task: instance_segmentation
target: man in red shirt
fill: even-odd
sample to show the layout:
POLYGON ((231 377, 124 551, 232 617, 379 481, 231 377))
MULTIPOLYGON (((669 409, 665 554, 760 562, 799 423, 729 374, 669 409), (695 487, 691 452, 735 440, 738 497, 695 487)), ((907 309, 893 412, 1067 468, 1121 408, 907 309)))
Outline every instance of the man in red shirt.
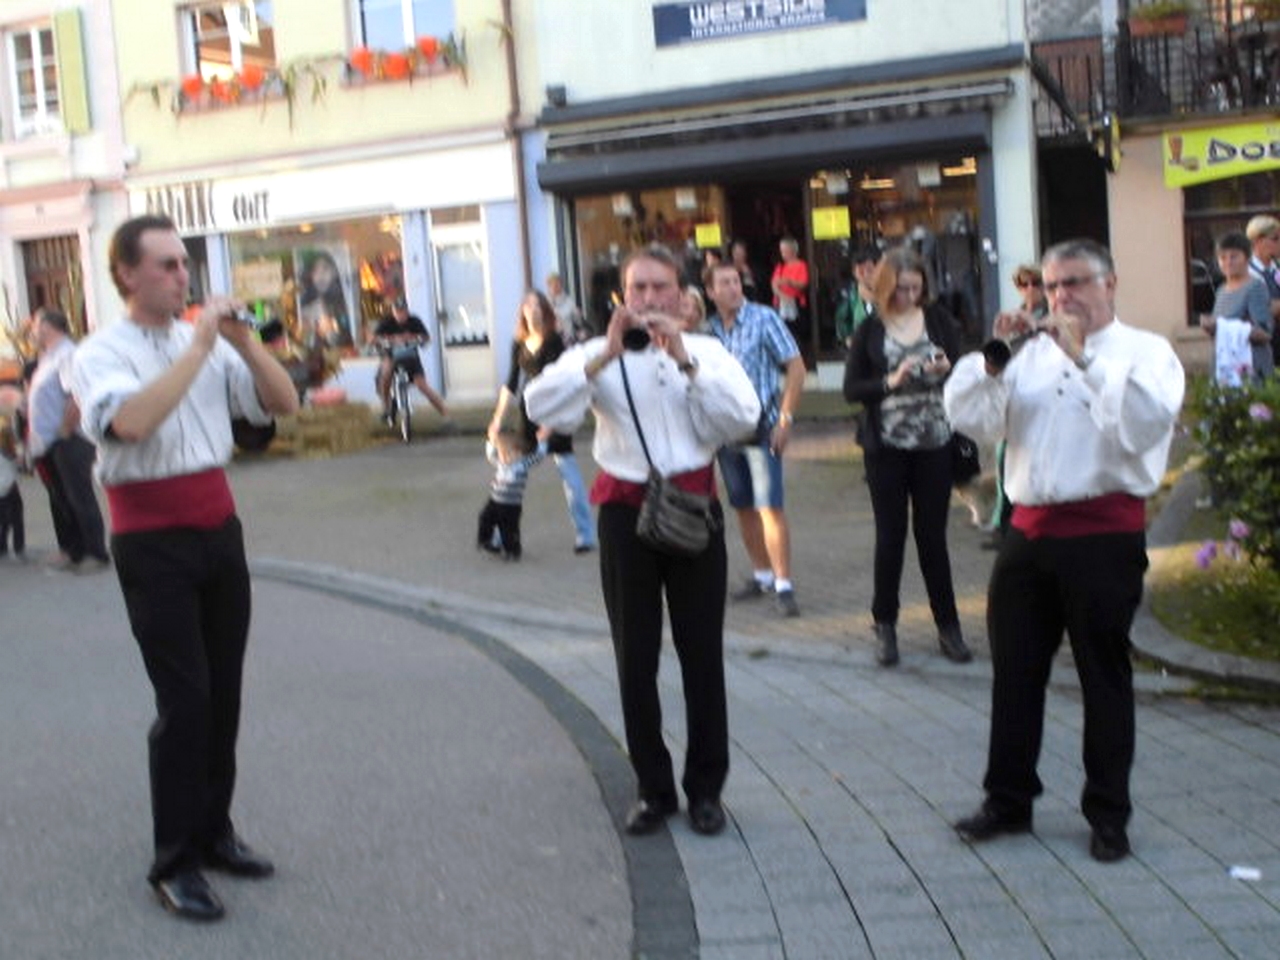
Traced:
POLYGON ((799 244, 793 237, 783 237, 779 244, 781 260, 772 274, 771 283, 774 296, 773 302, 776 310, 785 322, 797 343, 804 350, 808 340, 808 302, 809 272, 807 264, 799 256, 799 244))

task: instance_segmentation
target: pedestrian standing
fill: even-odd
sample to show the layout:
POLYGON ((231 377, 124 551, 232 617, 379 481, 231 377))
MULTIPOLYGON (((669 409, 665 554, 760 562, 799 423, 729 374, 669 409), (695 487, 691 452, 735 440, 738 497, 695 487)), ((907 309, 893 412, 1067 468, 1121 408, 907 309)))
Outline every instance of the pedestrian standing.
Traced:
MULTIPOLYGON (((530 418, 554 430, 572 432, 592 409, 596 423, 593 453, 599 468, 591 498, 599 506, 600 570, 617 665, 628 751, 638 782, 638 798, 626 817, 626 831, 636 835, 655 832, 679 806, 671 759, 664 742, 657 682, 665 600, 682 675, 686 714, 686 754, 682 781, 692 828, 702 834, 718 834, 726 824, 720 800, 729 762, 723 647, 726 558, 722 525, 712 531, 709 545, 695 556, 674 556, 640 541, 635 529, 651 466, 687 492, 715 496, 713 458, 719 445, 752 429, 759 415, 759 401, 741 366, 714 338, 683 331, 679 264, 668 250, 653 245, 634 252, 623 264, 624 304, 613 311, 606 334, 566 353, 530 383, 524 394, 530 418)), ((713 500, 713 516, 723 516, 713 500)))
POLYGON ((232 453, 232 416, 261 425, 298 408, 298 394, 288 374, 237 316, 240 305, 225 297, 209 297, 191 325, 180 321, 190 282, 187 251, 170 218, 144 215, 121 224, 111 240, 109 260, 112 277, 126 305, 125 317, 87 337, 75 355, 74 383, 86 430, 99 448, 99 474, 110 508, 113 554, 128 616, 153 688, 157 714, 149 736, 154 856, 148 879, 163 907, 187 919, 214 920, 225 911, 200 869, 206 867, 248 877, 268 877, 274 866, 239 839, 231 820, 243 667, 250 617, 250 586, 241 525, 224 468, 232 453))
POLYGON ((0 422, 0 558, 8 556, 11 542, 14 558, 20 561, 25 560, 25 520, 24 507, 18 482, 18 456, 16 440, 12 425, 7 418, 0 422))
POLYGON ((70 336, 69 320, 63 313, 49 308, 39 308, 33 318, 33 334, 40 355, 29 390, 29 452, 33 466, 47 489, 59 553, 50 563, 58 569, 104 569, 109 563, 104 524, 93 482, 94 446, 80 430, 80 410, 71 391, 71 366, 76 347, 70 336))
POLYGON ((717 456, 730 503, 737 512, 741 536, 754 572, 732 598, 743 602, 772 594, 779 612, 788 618, 801 615, 792 579, 790 529, 784 508, 783 455, 790 437, 805 378, 805 366, 796 341, 778 315, 770 307, 746 301, 738 271, 729 263, 710 269, 706 283, 716 312, 709 322, 711 332, 742 365, 755 389, 763 412, 754 432, 723 448, 717 456))
POLYGON ((897 628, 907 533, 912 532, 942 655, 957 663, 968 662, 973 657, 963 638, 956 605, 947 537, 952 484, 951 427, 943 408, 943 384, 959 354, 959 330, 952 316, 932 298, 923 263, 915 252, 902 247, 884 254, 874 279, 876 309, 856 331, 845 370, 844 397, 851 403, 861 403, 864 409, 859 435, 875 522, 873 614, 877 663, 888 668, 899 663, 897 628))
POLYGON ((544 436, 538 425, 528 414, 524 393, 527 383, 561 355, 567 347, 558 326, 558 317, 548 298, 539 291, 529 290, 524 297, 516 320, 507 381, 500 389, 487 434, 491 441, 500 433, 508 411, 514 406, 518 415, 520 431, 524 436, 527 449, 531 449, 544 440, 561 477, 567 511, 575 532, 573 552, 579 555, 588 553, 596 548, 596 533, 593 526, 589 499, 574 450, 572 433, 553 433, 544 436))
POLYGON ((1102 863, 1123 859, 1130 851, 1127 827, 1132 811, 1129 783, 1135 745, 1135 718, 1129 631, 1141 597, 1145 567, 1145 501, 1161 484, 1185 388, 1184 371, 1166 338, 1120 323, 1114 311, 1116 276, 1110 252, 1091 240, 1062 242, 1045 252, 1041 267, 1050 312, 1032 329, 1023 314, 1000 314, 993 329, 998 340, 960 359, 945 388, 946 409, 956 428, 988 441, 1006 439, 1006 485, 1015 510, 989 579, 987 619, 993 664, 992 713, 983 805, 954 828, 971 843, 1032 829, 1032 804, 1043 788, 1037 773, 1051 663, 1066 632, 1083 693, 1084 786, 1080 806, 1092 829, 1090 854, 1102 863), (1026 335, 1034 335, 1012 358, 1007 341, 1026 335))

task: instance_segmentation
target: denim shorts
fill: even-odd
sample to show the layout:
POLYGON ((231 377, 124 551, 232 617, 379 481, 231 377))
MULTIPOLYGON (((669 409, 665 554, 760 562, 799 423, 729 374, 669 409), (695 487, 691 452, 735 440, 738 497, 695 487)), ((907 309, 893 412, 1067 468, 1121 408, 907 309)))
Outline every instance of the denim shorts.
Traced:
POLYGON ((718 452, 717 458, 724 481, 730 505, 736 509, 783 508, 783 481, 782 458, 771 450, 767 441, 763 444, 725 447, 718 452))

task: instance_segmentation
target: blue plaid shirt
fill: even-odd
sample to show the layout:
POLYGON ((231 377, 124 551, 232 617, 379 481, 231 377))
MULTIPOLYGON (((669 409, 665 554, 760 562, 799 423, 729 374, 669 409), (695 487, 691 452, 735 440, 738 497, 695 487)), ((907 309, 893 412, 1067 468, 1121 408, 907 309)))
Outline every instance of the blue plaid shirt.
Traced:
POLYGON ((754 387, 761 403, 763 424, 770 431, 778 420, 785 365, 799 354, 799 347, 784 322, 774 310, 762 304, 746 301, 740 309, 731 330, 726 330, 719 316, 710 317, 709 325, 712 333, 742 365, 754 387))

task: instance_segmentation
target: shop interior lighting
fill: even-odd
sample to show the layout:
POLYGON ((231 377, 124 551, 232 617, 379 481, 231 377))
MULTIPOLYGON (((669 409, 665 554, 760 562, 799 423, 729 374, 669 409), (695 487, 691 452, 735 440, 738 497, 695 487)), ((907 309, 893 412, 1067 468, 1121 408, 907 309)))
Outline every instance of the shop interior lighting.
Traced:
POLYGON ((314 228, 313 224, 309 223, 301 223, 298 228, 300 233, 305 234, 313 233, 314 228))
POLYGON ((947 167, 942 168, 942 176, 949 177, 975 176, 977 172, 976 165, 976 159, 973 157, 965 157, 959 166, 947 167))
POLYGON ((894 178, 877 178, 865 177, 858 183, 861 190, 868 191, 894 189, 896 185, 894 178))

